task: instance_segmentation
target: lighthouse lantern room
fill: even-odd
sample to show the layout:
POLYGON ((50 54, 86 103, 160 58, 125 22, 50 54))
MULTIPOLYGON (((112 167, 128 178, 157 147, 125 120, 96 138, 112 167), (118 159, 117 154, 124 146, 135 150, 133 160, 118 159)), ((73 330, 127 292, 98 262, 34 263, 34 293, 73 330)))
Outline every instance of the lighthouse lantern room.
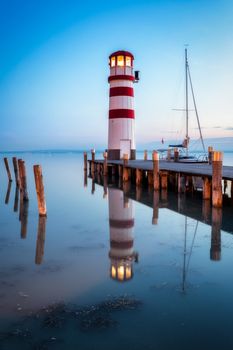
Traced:
POLYGON ((124 154, 127 154, 129 159, 136 159, 135 130, 135 123, 134 100, 134 91, 133 86, 134 82, 138 80, 138 78, 135 79, 133 67, 134 56, 130 52, 124 51, 118 51, 111 54, 109 57, 110 75, 108 79, 110 85, 109 98, 109 119, 108 142, 108 159, 113 160, 117 160, 122 159, 124 154))

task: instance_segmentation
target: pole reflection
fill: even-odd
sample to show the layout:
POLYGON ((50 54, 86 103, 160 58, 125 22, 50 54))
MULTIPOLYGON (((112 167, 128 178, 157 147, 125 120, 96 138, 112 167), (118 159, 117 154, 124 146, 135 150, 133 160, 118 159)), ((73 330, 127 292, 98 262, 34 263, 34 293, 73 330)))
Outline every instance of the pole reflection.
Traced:
POLYGON ((5 198, 5 204, 8 204, 9 202, 11 189, 12 183, 13 182, 9 181, 8 184, 7 190, 5 198))
POLYGON ((44 249, 46 230, 46 222, 47 218, 44 216, 39 216, 38 223, 37 241, 36 246, 35 264, 39 265, 42 263, 44 254, 44 249))

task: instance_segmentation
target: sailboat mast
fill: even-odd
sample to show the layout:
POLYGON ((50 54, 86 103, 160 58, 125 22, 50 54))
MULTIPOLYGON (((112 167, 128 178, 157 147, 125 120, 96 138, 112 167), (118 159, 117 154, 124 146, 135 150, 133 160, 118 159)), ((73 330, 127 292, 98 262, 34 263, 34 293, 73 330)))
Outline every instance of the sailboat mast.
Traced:
POLYGON ((188 109, 188 63, 187 52, 187 48, 185 48, 185 92, 186 106, 185 111, 186 109, 186 133, 187 147, 186 152, 188 155, 188 142, 189 138, 188 131, 188 124, 189 120, 188 109))

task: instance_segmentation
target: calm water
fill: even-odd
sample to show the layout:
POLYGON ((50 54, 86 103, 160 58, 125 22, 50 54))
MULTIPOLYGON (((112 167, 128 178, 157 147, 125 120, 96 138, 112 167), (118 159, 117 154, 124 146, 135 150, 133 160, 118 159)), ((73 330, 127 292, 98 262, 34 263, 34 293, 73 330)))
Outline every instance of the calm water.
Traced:
MULTIPOLYGON (((10 197, 6 199, 7 183, 3 160, 0 165, 0 311, 0 349, 114 349, 195 349, 200 348, 233 349, 232 319, 233 311, 233 277, 232 273, 233 259, 233 207, 229 198, 222 212, 211 209, 208 203, 203 207, 200 198, 162 193, 159 197, 148 189, 136 190, 134 186, 125 186, 122 191, 118 182, 110 181, 107 187, 98 177, 94 183, 90 178, 84 179, 81 153, 26 153, 16 155, 26 161, 30 202, 28 208, 21 208, 21 222, 15 199, 15 182, 11 186, 10 197), (39 222, 32 165, 42 164, 48 215, 46 222, 39 222), (41 228, 45 224, 45 233, 41 228)), ((233 165, 233 154, 227 153, 224 159, 224 164, 233 165)))

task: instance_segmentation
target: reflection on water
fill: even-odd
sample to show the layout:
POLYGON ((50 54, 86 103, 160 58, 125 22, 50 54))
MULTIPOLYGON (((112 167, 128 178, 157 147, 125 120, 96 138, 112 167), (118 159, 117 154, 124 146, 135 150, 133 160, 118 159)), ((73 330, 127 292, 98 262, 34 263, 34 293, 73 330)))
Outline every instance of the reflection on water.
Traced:
POLYGON ((6 195, 5 200, 5 204, 8 204, 9 202, 11 189, 12 183, 13 182, 9 181, 8 184, 6 195))
POLYGON ((43 216, 39 216, 38 221, 38 227, 37 238, 36 249, 35 264, 36 264, 40 265, 42 262, 44 254, 45 237, 46 231, 46 222, 47 218, 43 216))
MULTIPOLYGON (((223 210, 213 209, 209 200, 202 201, 199 194, 187 193, 178 194, 165 191, 155 192, 152 187, 135 186, 121 181, 117 174, 107 176, 88 176, 87 172, 83 172, 82 157, 76 154, 30 154, 24 157, 29 170, 36 163, 42 164, 49 219, 39 218, 33 172, 28 170, 28 188, 30 196, 30 206, 20 198, 19 190, 16 185, 14 196, 9 194, 5 205, 8 183, 3 183, 0 190, 0 347, 4 350, 22 348, 26 350, 34 348, 81 349, 144 349, 197 349, 203 347, 213 349, 231 349, 233 345, 231 320, 233 312, 233 280, 231 272, 233 261, 233 236, 232 199, 229 195, 230 186, 225 189, 223 210), (140 309, 134 308, 130 300, 139 300, 140 309)), ((0 174, 6 170, 0 167, 0 174)))
POLYGON ((136 253, 134 251, 134 214, 133 201, 130 199, 124 196, 124 194, 121 190, 114 188, 109 188, 108 194, 109 208, 109 218, 110 240, 110 249, 109 256, 111 261, 110 274, 111 278, 120 281, 125 281, 130 280, 133 276, 133 262, 138 258, 136 253))

